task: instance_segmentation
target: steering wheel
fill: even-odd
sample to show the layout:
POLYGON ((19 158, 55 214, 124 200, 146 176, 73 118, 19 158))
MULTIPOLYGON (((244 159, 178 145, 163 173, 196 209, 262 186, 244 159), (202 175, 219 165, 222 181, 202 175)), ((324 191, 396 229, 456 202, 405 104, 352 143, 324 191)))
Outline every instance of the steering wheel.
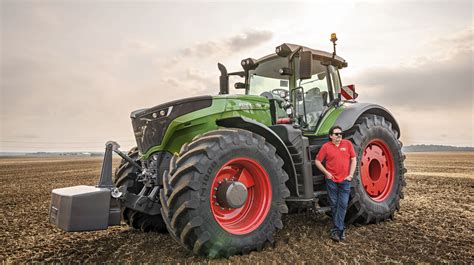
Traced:
POLYGON ((286 110, 292 106, 290 102, 289 101, 289 93, 287 90, 278 88, 276 89, 274 89, 269 92, 267 91, 260 94, 260 96, 270 99, 272 99, 276 101, 280 106, 281 107, 286 110))
POLYGON ((279 88, 271 90, 271 93, 278 96, 283 99, 286 99, 289 93, 288 90, 279 88))

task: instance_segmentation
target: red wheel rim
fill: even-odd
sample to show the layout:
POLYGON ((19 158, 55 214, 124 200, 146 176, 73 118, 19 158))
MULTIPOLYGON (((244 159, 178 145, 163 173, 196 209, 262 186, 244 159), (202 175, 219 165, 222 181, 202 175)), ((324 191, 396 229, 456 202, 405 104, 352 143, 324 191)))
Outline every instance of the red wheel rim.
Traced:
POLYGON ((257 229, 264 220, 270 210, 272 197, 272 192, 270 180, 268 174, 260 164, 254 160, 247 158, 236 158, 229 161, 221 167, 213 181, 210 195, 211 209, 214 217, 218 224, 227 232, 240 235, 249 233, 257 229), (244 184, 247 189, 248 194, 247 199, 242 207, 238 208, 223 208, 217 203, 216 194, 217 189, 220 183, 227 180, 230 181, 238 181, 244 184))
POLYGON ((392 155, 387 145, 383 140, 375 139, 368 143, 368 144, 364 150, 360 163, 361 179, 362 183, 367 194, 375 201, 379 202, 385 200, 389 195, 393 187, 394 177, 394 164, 392 155))

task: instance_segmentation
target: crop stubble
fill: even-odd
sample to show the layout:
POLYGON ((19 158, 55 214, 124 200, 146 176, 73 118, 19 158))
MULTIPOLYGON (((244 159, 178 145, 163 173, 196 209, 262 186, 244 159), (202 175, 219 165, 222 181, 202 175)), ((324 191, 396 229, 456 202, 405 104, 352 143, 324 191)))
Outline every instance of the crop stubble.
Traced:
MULTIPOLYGON (((343 243, 334 243, 327 238, 331 220, 326 216, 307 213, 284 216, 284 230, 276 232, 276 243, 260 252, 253 252, 248 255, 212 260, 216 262, 254 262, 267 263, 271 261, 291 263, 296 262, 326 262, 335 263, 343 261, 352 263, 407 262, 458 262, 471 263, 474 259, 474 159, 474 153, 441 152, 437 153, 408 153, 406 163, 408 171, 405 198, 401 204, 401 211, 395 215, 395 220, 375 225, 348 228, 348 240, 343 243)), ((29 158, 0 158, 0 213, 2 220, 0 234, 0 262, 48 261, 77 262, 127 261, 132 262, 207 262, 206 258, 194 256, 183 249, 166 234, 136 232, 124 226, 110 228, 105 231, 74 233, 63 232, 48 223, 48 211, 51 189, 81 184, 95 185, 100 174, 101 158, 63 158, 33 157, 29 158)))

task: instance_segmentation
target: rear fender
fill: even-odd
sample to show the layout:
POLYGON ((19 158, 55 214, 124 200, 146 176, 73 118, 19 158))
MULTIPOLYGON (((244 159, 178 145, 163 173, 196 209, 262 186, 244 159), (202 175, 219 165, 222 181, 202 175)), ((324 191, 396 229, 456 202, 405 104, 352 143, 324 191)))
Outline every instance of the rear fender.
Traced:
POLYGON ((401 137, 400 136, 400 130, 399 126, 394 117, 388 110, 381 106, 376 104, 366 103, 357 103, 353 104, 346 104, 344 111, 338 116, 334 124, 341 126, 342 130, 345 131, 349 130, 352 128, 359 117, 364 114, 373 114, 378 115, 383 117, 387 120, 392 124, 392 128, 397 132, 397 138, 401 137))

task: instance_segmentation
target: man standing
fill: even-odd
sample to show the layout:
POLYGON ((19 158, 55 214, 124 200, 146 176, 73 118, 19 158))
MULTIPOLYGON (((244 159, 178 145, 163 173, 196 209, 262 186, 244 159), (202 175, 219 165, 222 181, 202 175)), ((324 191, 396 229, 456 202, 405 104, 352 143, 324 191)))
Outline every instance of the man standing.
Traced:
POLYGON ((351 183, 356 166, 356 156, 353 146, 351 142, 342 138, 342 130, 340 126, 333 126, 329 131, 329 137, 330 141, 324 144, 317 155, 315 163, 319 170, 325 175, 329 201, 332 213, 333 227, 330 236, 335 241, 345 240, 344 223, 350 192, 351 183), (325 160, 325 167, 321 162, 325 160))

